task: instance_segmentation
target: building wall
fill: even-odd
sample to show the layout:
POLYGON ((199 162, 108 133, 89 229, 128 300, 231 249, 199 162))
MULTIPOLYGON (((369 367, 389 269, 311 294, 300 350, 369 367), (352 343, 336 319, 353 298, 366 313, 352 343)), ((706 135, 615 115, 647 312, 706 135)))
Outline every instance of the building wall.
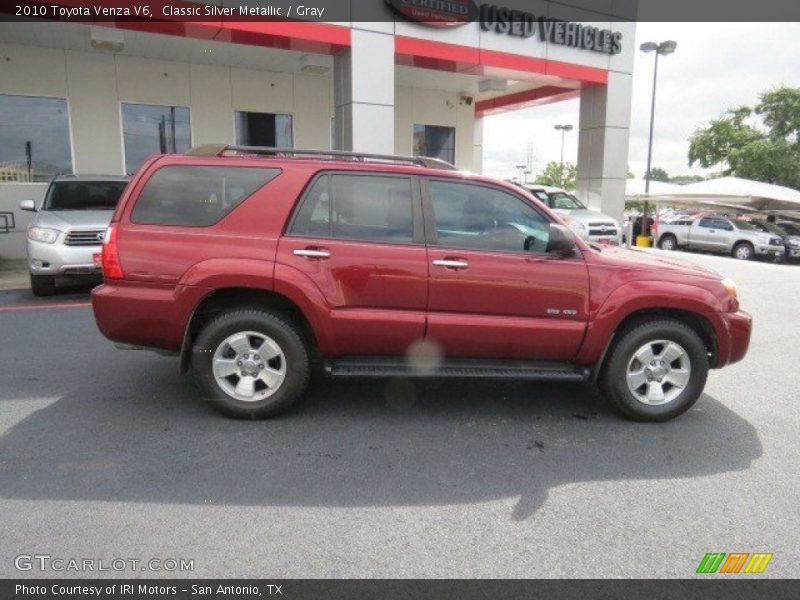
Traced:
POLYGON ((48 184, 36 183, 2 183, 0 187, 0 211, 13 211, 15 220, 15 229, 8 233, 0 233, 0 261, 7 259, 18 259, 25 258, 25 232, 34 213, 18 210, 19 202, 24 199, 32 199, 39 205, 43 199, 48 184))
POLYGON ((405 155, 413 155, 413 126, 417 124, 456 127, 455 144, 455 162, 460 169, 473 170, 474 106, 461 103, 459 94, 443 91, 401 86, 397 86, 395 93, 395 116, 394 120, 395 140, 395 153, 405 155))
MULTIPOLYGON (((0 44, 0 55, 12 59, 4 63, 0 94, 42 96, 66 98, 68 102, 74 171, 78 174, 124 174, 124 161, 120 103, 127 102, 190 107, 192 144, 233 143, 235 134, 234 111, 239 110, 293 114, 294 142, 297 148, 331 149, 331 121, 333 114, 333 83, 330 77, 237 68, 92 52, 83 52, 22 45, 0 44)), ((409 87, 397 87, 394 125, 396 134, 394 148, 398 154, 411 154, 414 123, 456 127, 456 162, 461 168, 472 169, 474 107, 461 104, 457 93, 409 87)), ((19 200, 30 198, 41 200, 45 184, 0 184, 0 211, 14 211, 17 231, 0 237, 0 258, 24 258, 24 230, 31 215, 18 209, 19 200)))
POLYGON ((234 110, 244 110, 293 114, 295 145, 301 147, 330 148, 332 89, 329 77, 213 66, 121 55, 69 51, 30 46, 0 44, 0 54, 8 57, 0 83, 0 94, 66 97, 69 105, 75 173, 123 174, 124 170, 120 104, 126 102, 189 107, 193 144, 234 142, 234 110))

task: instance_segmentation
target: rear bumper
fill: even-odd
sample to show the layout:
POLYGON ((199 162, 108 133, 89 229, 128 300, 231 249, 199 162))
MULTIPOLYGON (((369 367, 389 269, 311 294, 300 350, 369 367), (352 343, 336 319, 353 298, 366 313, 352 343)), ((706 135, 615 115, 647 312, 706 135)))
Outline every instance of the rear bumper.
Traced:
POLYGON ((99 329, 104 336, 115 343, 178 352, 181 348, 185 331, 196 305, 212 290, 203 287, 107 280, 92 291, 91 298, 95 319, 99 329))
POLYGON ((752 329, 752 319, 750 315, 743 311, 728 313, 717 313, 718 320, 715 326, 717 337, 717 359, 715 367, 719 368, 742 360, 746 354, 749 347, 752 329))

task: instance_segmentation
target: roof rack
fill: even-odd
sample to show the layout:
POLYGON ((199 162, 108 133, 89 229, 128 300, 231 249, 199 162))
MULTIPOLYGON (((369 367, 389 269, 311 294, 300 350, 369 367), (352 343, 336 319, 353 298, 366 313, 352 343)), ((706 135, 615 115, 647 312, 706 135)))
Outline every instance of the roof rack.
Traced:
POLYGON ((398 163, 404 163, 433 169, 458 170, 453 164, 437 158, 418 156, 409 156, 326 150, 317 150, 255 146, 230 145, 218 144, 208 144, 191 148, 184 154, 194 156, 224 156, 231 154, 268 156, 279 158, 319 158, 331 160, 348 160, 358 162, 398 163))

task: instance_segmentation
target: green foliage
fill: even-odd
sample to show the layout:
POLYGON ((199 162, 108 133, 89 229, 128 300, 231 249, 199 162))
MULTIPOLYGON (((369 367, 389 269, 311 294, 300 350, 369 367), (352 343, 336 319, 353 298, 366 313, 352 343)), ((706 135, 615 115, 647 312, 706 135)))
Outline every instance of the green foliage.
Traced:
POLYGON ((575 165, 569 162, 565 162, 562 169, 561 163, 557 161, 550 161, 541 174, 537 175, 534 183, 556 187, 570 191, 574 190, 576 186, 576 176, 577 170, 575 165))
POLYGON ((670 183, 674 183, 679 185, 683 185, 696 182, 703 181, 704 177, 697 175, 679 175, 677 176, 672 176, 670 179, 670 183))
POLYGON ((753 108, 745 106, 730 109, 704 127, 697 129, 690 139, 689 164, 697 163, 705 168, 722 167, 722 175, 730 175, 793 187, 800 187, 800 88, 781 87, 761 93, 758 105, 753 108))
POLYGON ((664 169, 657 167, 652 167, 650 170, 650 177, 651 181, 668 182, 670 181, 670 177, 664 169))

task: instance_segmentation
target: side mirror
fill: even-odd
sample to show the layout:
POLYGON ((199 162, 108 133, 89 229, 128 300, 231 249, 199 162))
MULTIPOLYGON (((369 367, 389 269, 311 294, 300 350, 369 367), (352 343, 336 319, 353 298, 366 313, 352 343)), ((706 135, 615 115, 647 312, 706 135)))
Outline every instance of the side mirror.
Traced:
POLYGON ((20 200, 19 208, 25 211, 36 212, 35 201, 30 199, 26 199, 21 201, 20 200))
POLYGON ((566 255, 572 254, 576 247, 575 237, 574 233, 569 227, 555 223, 551 223, 549 227, 549 239, 546 248, 546 252, 555 254, 566 255))

